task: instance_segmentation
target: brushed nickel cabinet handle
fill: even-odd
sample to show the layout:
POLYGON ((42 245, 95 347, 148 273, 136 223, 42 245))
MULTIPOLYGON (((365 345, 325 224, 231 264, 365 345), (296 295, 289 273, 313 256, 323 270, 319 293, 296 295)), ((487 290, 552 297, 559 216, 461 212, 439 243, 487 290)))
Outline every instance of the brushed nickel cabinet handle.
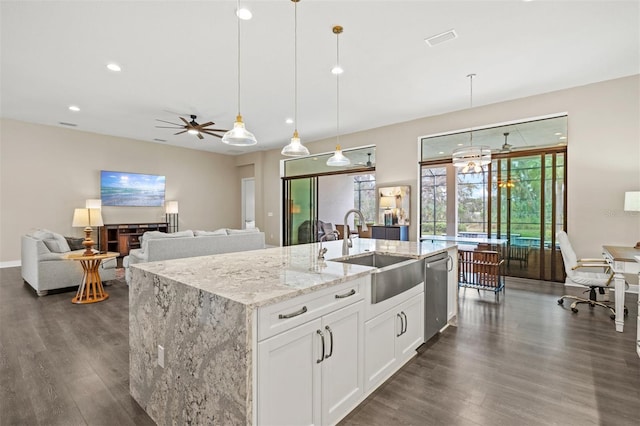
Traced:
POLYGON ((299 310, 288 314, 279 314, 278 318, 281 319, 285 319, 292 318, 298 316, 307 312, 307 308, 308 307, 304 306, 299 310))
POLYGON ((325 358, 325 341, 323 332, 321 330, 317 330, 317 334, 320 335, 321 339, 322 347, 322 353, 320 358, 316 360, 317 363, 321 363, 325 358))
POLYGON ((335 298, 338 299, 346 298, 356 294, 356 293, 355 289, 352 289, 352 290, 345 294, 341 295, 335 295, 335 298))
POLYGON ((402 335, 403 334, 404 326, 404 321, 402 315, 399 313, 397 313, 397 317, 400 318, 401 324, 401 328, 400 333, 395 336, 398 337, 402 335))
POLYGON ((404 318, 404 331, 403 329, 402 334, 405 334, 407 332, 408 324, 408 319, 403 310, 401 313, 404 318))
POLYGON ((333 350, 333 335, 332 331, 329 326, 327 326, 324 328, 328 331, 330 339, 330 349, 329 354, 324 357, 326 359, 330 358, 332 356, 333 350))

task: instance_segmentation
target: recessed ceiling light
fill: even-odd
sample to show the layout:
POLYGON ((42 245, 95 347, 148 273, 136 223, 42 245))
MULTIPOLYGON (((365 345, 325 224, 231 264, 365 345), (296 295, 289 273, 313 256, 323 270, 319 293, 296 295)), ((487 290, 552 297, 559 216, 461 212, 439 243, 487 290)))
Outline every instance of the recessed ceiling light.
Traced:
POLYGON ((428 45, 432 47, 438 44, 440 44, 457 38, 457 34, 455 30, 451 29, 442 33, 423 39, 428 45))
POLYGON ((75 112, 79 112, 80 110, 81 109, 77 106, 75 105, 71 105, 67 108, 71 111, 75 112))
POLYGON ((440 155, 444 154, 444 152, 440 151, 439 153, 440 155))
POLYGON ((462 146, 465 144, 462 143, 458 143, 457 146, 462 146))
POLYGON ((116 72, 120 72, 121 71, 121 67, 117 64, 113 63, 109 63, 108 65, 107 63, 107 68, 112 71, 116 72))
POLYGON ((293 124, 294 122, 294 120, 290 118, 287 118, 285 121, 286 124, 293 124))
POLYGON ((241 8, 236 11, 236 15, 237 15, 239 19, 245 20, 249 20, 252 18, 252 14, 251 11, 245 8, 241 8))
POLYGON ((562 135, 562 133, 560 132, 556 132, 555 135, 558 136, 562 135))
POLYGON ((562 140, 566 140, 567 139, 566 136, 562 136, 558 139, 562 140))
POLYGON ((332 74, 337 75, 341 74, 344 72, 343 68, 338 65, 335 65, 331 70, 332 74))

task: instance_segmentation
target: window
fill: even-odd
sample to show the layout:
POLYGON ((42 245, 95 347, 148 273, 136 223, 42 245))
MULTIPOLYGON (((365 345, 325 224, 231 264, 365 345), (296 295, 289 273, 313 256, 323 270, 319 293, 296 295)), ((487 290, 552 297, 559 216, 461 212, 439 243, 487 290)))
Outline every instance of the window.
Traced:
MULTIPOLYGON (((368 224, 369 223, 375 222, 376 214, 376 187, 375 176, 372 174, 367 174, 365 175, 359 175, 354 177, 354 208, 359 209, 363 214, 368 224)), ((355 216, 356 224, 358 225, 359 217, 355 216)))
POLYGON ((446 167, 426 167, 422 169, 421 183, 422 181, 421 200, 421 235, 442 235, 446 234, 447 226, 447 184, 446 167))

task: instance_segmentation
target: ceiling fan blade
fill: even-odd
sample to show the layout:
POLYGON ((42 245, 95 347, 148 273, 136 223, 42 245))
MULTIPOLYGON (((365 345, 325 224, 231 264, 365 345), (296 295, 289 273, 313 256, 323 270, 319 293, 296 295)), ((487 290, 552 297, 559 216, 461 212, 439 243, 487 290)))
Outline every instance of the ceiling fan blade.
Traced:
POLYGON ((177 126, 182 126, 181 124, 170 122, 164 120, 158 119, 155 120, 158 121, 165 123, 170 124, 177 126))
POLYGON ((215 124, 216 123, 209 121, 211 122, 203 123, 205 124, 201 124, 198 126, 202 128, 205 127, 210 126, 215 124))
POLYGON ((173 135, 177 135, 187 132, 187 130, 183 130, 183 131, 176 133, 173 135))
POLYGON ((189 127, 190 127, 190 123, 184 118, 183 117, 179 117, 185 124, 186 125, 189 127))
POLYGON ((217 132, 226 132, 229 130, 223 129, 202 129, 202 131, 217 132))
POLYGON ((200 139, 204 139, 204 138, 201 133, 197 133, 197 137, 200 139))
POLYGON ((156 126, 154 127, 159 128, 176 129, 182 129, 185 127, 183 126, 174 127, 164 126, 156 126))

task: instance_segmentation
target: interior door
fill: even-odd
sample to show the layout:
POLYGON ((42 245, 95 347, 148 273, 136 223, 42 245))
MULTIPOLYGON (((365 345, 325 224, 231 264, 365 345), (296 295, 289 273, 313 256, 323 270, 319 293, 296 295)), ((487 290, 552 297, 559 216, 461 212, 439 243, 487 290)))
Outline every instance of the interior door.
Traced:
POLYGON ((284 202, 283 211, 283 230, 284 234, 283 242, 284 246, 317 242, 318 194, 318 177, 294 178, 283 178, 283 185, 284 202))

